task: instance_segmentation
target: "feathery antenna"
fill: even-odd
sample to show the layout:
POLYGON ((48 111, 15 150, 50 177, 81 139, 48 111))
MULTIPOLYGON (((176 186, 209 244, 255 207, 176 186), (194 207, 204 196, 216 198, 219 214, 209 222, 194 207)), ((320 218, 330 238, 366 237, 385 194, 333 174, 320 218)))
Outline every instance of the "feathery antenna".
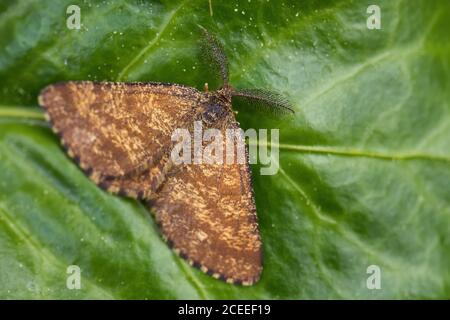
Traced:
POLYGON ((198 25, 202 31, 203 35, 201 43, 201 48, 203 57, 220 75, 222 79, 224 86, 228 85, 229 77, 228 64, 228 60, 223 47, 219 40, 211 33, 202 26, 198 25))
POLYGON ((271 111, 277 113, 294 113, 292 106, 288 100, 282 95, 277 92, 274 92, 262 89, 244 89, 242 90, 233 90, 232 95, 236 97, 242 98, 242 100, 246 100, 251 105, 256 107, 260 107, 271 111))
MULTIPOLYGON (((233 97, 237 97, 250 103, 251 106, 264 108, 276 113, 294 113, 292 106, 288 100, 282 95, 278 93, 262 89, 248 89, 238 90, 232 89, 231 93, 233 97)), ((218 72, 222 79, 224 87, 229 85, 229 79, 228 60, 221 42, 217 39, 215 35, 207 30, 203 26, 198 25, 202 32, 201 48, 202 50, 203 58, 218 72)))

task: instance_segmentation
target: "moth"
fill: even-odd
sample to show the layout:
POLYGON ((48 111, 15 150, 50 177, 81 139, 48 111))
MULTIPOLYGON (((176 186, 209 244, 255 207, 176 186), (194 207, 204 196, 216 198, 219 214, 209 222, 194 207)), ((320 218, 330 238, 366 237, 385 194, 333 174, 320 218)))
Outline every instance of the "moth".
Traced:
POLYGON ((223 47, 216 37, 201 26, 204 58, 222 78, 223 86, 216 91, 204 91, 178 84, 152 82, 132 83, 73 81, 51 84, 42 90, 38 99, 54 132, 58 134, 67 153, 95 184, 111 193, 144 201, 154 215, 163 237, 171 248, 191 265, 214 277, 233 284, 251 285, 259 280, 262 270, 262 247, 248 161, 241 163, 185 164, 175 165, 170 156, 174 143, 170 137, 176 128, 192 128, 195 121, 200 121, 206 128, 215 128, 224 134, 226 129, 239 129, 232 106, 232 96, 247 99, 255 105, 266 106, 275 110, 292 112, 290 105, 281 95, 261 89, 237 90, 229 84, 228 61, 223 47))

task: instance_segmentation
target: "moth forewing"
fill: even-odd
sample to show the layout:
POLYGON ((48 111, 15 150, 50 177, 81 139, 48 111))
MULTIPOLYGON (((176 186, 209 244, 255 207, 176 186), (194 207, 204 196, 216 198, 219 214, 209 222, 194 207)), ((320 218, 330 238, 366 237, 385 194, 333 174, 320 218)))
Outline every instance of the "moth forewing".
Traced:
POLYGON ((41 93, 39 97, 40 105, 44 108, 53 128, 59 135, 68 155, 72 157, 96 184, 111 192, 135 198, 150 198, 163 181, 171 165, 169 154, 171 147, 170 133, 178 127, 185 127, 195 115, 199 103, 203 98, 202 93, 195 89, 174 84, 158 83, 117 83, 103 82, 99 83, 85 81, 81 82, 66 82, 48 86, 41 93))

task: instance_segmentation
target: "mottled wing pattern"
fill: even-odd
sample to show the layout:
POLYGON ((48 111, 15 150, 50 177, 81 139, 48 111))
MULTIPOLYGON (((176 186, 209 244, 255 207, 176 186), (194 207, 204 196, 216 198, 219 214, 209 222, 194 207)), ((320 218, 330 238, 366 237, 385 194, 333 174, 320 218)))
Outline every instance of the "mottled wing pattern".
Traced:
MULTIPOLYGON (((202 119, 202 112, 208 109, 209 96, 194 89, 173 84, 147 83, 119 83, 67 82, 48 86, 42 92, 39 101, 54 129, 59 135, 68 153, 93 180, 108 191, 138 198, 151 199, 149 203, 164 236, 175 251, 192 264, 207 273, 231 283, 251 285, 259 279, 262 269, 262 251, 248 163, 185 165, 173 167, 169 157, 173 146, 171 135, 176 128, 192 128, 194 120, 202 119)), ((214 120, 214 127, 220 129, 224 137, 226 128, 235 129, 239 128, 230 106, 214 106, 208 110, 217 113, 217 117, 204 113, 206 121, 214 120)))
MULTIPOLYGON (((170 174, 154 199, 149 204, 155 215, 163 235, 173 249, 190 263, 216 278, 220 278, 230 283, 250 285, 259 279, 262 269, 262 251, 252 187, 249 165, 247 161, 243 164, 216 164, 186 165, 178 167, 170 174)), ((226 128, 239 128, 233 114, 230 110, 225 116, 217 122, 217 128, 221 128, 223 136, 226 128)))
POLYGON ((81 81, 60 83, 48 86, 40 94, 39 103, 45 110, 54 131, 60 135, 62 142, 68 153, 92 179, 96 183, 112 192, 139 198, 149 198, 162 182, 171 165, 168 155, 172 146, 171 135, 176 127, 185 127, 185 121, 191 122, 203 94, 195 89, 174 84, 150 83, 122 83, 81 81))

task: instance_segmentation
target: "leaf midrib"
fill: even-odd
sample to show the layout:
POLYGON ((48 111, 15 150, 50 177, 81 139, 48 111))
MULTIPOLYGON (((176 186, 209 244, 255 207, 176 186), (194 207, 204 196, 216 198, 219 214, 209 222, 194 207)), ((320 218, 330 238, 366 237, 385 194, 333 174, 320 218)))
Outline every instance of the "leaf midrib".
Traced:
MULTIPOLYGON (((273 147, 277 146, 280 150, 295 151, 303 153, 320 154, 333 155, 338 156, 370 158, 375 159, 393 161, 401 161, 420 160, 446 162, 450 163, 450 156, 421 152, 396 152, 394 153, 379 151, 368 150, 352 148, 344 148, 325 146, 297 145, 291 144, 276 144, 260 142, 255 143, 259 146, 273 147)), ((0 105, 0 118, 20 118, 36 120, 45 120, 43 112, 33 106, 26 107, 22 106, 0 105)), ((38 125, 38 123, 29 123, 29 125, 38 125)))

